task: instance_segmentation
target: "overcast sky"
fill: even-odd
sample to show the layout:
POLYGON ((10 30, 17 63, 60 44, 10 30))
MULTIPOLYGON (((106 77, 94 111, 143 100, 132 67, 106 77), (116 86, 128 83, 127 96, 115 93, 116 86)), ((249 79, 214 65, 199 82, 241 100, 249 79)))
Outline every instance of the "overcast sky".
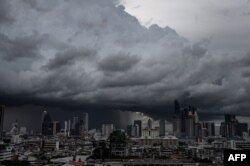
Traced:
POLYGON ((147 27, 153 24, 157 24, 162 27, 169 26, 177 31, 181 35, 193 41, 198 41, 205 38, 208 39, 212 39, 214 48, 219 49, 228 49, 237 50, 248 49, 250 35, 249 31, 250 27, 250 1, 248 0, 209 0, 138 0, 133 1, 129 0, 123 0, 120 2, 126 6, 126 11, 137 17, 140 22, 147 27))
POLYGON ((207 115, 220 116, 225 113, 235 113, 249 116, 250 102, 249 98, 250 86, 250 54, 249 50, 250 36, 250 3, 245 0, 224 0, 220 1, 214 0, 203 1, 193 0, 140 0, 134 1, 124 0, 120 1, 110 0, 45 0, 41 1, 31 0, 0 0, 0 101, 10 110, 16 110, 8 116, 15 116, 19 106, 29 105, 28 110, 32 111, 33 106, 37 108, 44 107, 57 110, 60 117, 60 110, 106 111, 125 110, 143 112, 152 117, 167 117, 173 110, 173 99, 179 99, 183 105, 194 105, 198 107, 200 112, 207 115))

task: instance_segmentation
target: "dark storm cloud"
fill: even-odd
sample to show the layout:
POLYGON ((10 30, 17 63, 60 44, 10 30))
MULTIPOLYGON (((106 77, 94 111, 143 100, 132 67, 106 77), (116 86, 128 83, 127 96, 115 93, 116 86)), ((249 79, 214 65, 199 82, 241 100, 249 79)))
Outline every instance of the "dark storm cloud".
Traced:
POLYGON ((65 51, 61 53, 58 53, 56 54, 54 59, 50 59, 48 63, 44 66, 44 68, 48 68, 49 70, 53 70, 61 68, 66 66, 73 65, 74 65, 74 63, 78 61, 85 60, 83 59, 90 56, 94 56, 96 53, 96 51, 95 50, 85 49, 80 49, 72 48, 70 49, 65 51))
POLYGON ((5 23, 12 23, 10 22, 14 21, 12 17, 11 16, 9 10, 10 12, 10 5, 8 4, 8 0, 1 0, 0 3, 0 26, 5 23))
POLYGON ((122 6, 117 7, 112 0, 95 0, 55 1, 39 1, 25 0, 21 1, 9 0, 8 11, 1 10, 0 16, 11 14, 14 20, 11 24, 2 21, 0 31, 0 74, 1 78, 0 87, 0 100, 12 106, 14 103, 22 104, 46 105, 67 108, 95 110, 123 110, 140 111, 154 116, 164 115, 168 117, 172 110, 173 99, 179 99, 183 105, 194 105, 199 107, 200 112, 219 114, 227 112, 236 112, 240 109, 241 113, 247 115, 250 108, 248 99, 250 94, 249 73, 250 56, 247 50, 236 52, 225 51, 219 52, 207 48, 205 42, 192 43, 181 37, 172 29, 168 27, 164 28, 154 25, 148 28, 141 26, 137 19, 125 12, 122 6), (13 6, 20 6, 14 10, 13 6))
POLYGON ((105 72, 124 72, 130 69, 136 64, 138 63, 140 59, 136 56, 131 55, 129 54, 123 55, 120 53, 117 55, 111 55, 107 57, 104 58, 99 64, 99 69, 105 72))
POLYGON ((17 37, 13 39, 8 38, 8 36, 1 34, 0 35, 0 53, 1 51, 0 57, 1 55, 3 59, 9 61, 13 61, 17 60, 21 58, 35 58, 39 56, 38 48, 40 43, 42 42, 43 38, 39 38, 36 36, 31 36, 17 37))

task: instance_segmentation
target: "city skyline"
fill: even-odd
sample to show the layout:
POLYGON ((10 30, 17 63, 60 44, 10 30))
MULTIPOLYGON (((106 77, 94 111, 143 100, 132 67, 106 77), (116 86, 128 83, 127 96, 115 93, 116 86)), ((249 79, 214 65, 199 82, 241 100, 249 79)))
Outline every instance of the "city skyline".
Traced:
MULTIPOLYGON (((121 112, 120 119, 114 119, 115 116, 112 117, 112 114, 107 114, 105 118, 105 116, 99 118, 99 120, 95 119, 95 115, 90 112, 90 118, 89 113, 81 111, 75 112, 72 115, 72 112, 67 112, 63 119, 60 119, 56 111, 52 112, 45 110, 40 110, 41 114, 36 115, 41 117, 39 120, 30 119, 28 122, 32 123, 34 125, 31 127, 26 123, 18 118, 18 116, 15 116, 14 120, 10 121, 6 125, 6 115, 3 119, 5 119, 4 121, 1 121, 3 125, 2 126, 4 132, 8 132, 12 130, 13 126, 13 123, 18 122, 21 127, 25 127, 29 132, 31 131, 37 133, 43 133, 43 135, 52 135, 54 132, 54 130, 58 131, 65 128, 64 126, 68 126, 70 132, 72 136, 77 135, 85 131, 96 129, 100 129, 100 126, 103 126, 103 124, 110 124, 114 125, 118 129, 128 130, 129 125, 131 132, 135 132, 133 127, 139 127, 140 133, 139 135, 142 135, 142 126, 146 125, 150 119, 157 123, 159 125, 163 124, 166 125, 172 124, 171 130, 179 130, 176 132, 186 133, 185 130, 191 130, 189 129, 185 129, 184 125, 185 126, 191 122, 192 125, 194 125, 192 131, 188 132, 194 132, 195 128, 195 124, 202 123, 206 126, 207 124, 212 123, 216 126, 220 127, 224 125, 224 121, 228 121, 230 120, 225 120, 225 116, 233 116, 237 116, 237 121, 245 123, 246 125, 250 125, 248 120, 241 117, 236 114, 224 114, 221 118, 216 120, 208 118, 200 118, 200 113, 198 108, 190 105, 186 106, 178 102, 178 100, 174 100, 173 105, 173 109, 172 114, 167 117, 163 117, 153 118, 149 116, 146 116, 141 113, 137 112, 130 112, 133 118, 129 119, 123 119, 123 112, 121 112), (180 119, 180 129, 176 129, 176 123, 176 119, 180 119), (190 120, 190 116, 188 112, 190 112, 192 117, 190 120), (121 120, 124 120, 123 124, 120 123, 121 120), (58 128, 54 125, 58 123, 58 128), (44 121, 45 123, 45 133, 44 130, 44 121), (187 117, 188 122, 185 121, 187 117), (50 114, 53 113, 53 116, 50 114)), ((165 126, 164 129, 159 128, 159 136, 166 130, 165 126)), ((4 110, 3 115, 6 110, 6 106, 3 106, 4 110)), ((180 134, 174 133, 178 136, 180 134)), ((134 129, 137 130, 138 133, 138 129, 134 129)))
MULTIPOLYGON (((247 45, 249 38, 245 31, 249 26, 249 2, 241 0, 239 4, 234 8, 235 1, 230 0, 229 4, 223 7, 216 0, 209 3, 201 2, 194 8, 194 1, 184 2, 191 6, 186 9, 182 8, 180 2, 172 4, 168 1, 159 1, 154 3, 161 13, 154 13, 155 9, 148 7, 153 3, 149 0, 144 2, 140 1, 136 2, 142 4, 132 4, 125 0, 120 1, 114 0, 95 0, 89 1, 85 0, 67 1, 48 1, 38 2, 31 0, 14 1, 10 0, 2 0, 0 4, 1 8, 0 17, 0 104, 6 105, 6 118, 9 123, 18 118, 22 121, 30 121, 31 117, 38 120, 44 107, 53 112, 60 120, 72 113, 81 111, 93 114, 92 124, 101 121, 98 116, 109 122, 113 119, 117 119, 123 126, 127 120, 133 121, 137 111, 156 119, 160 117, 169 118, 173 112, 172 102, 177 99, 184 105, 193 105, 199 108, 201 118, 209 120, 222 120, 225 113, 237 114, 243 118, 250 118, 249 87, 249 67, 250 55, 247 45), (166 20, 157 21, 159 17, 164 18, 163 8, 169 9, 168 5, 172 5, 176 11, 172 11, 172 15, 168 25, 166 20), (152 15, 153 19, 146 26, 145 22, 148 18, 143 10, 144 6, 152 15), (204 26, 215 23, 213 31, 200 26, 204 20, 204 26), (187 13, 191 9, 197 13, 192 13, 184 20, 183 14, 187 13), (184 26, 173 20, 183 19, 184 26), (201 35, 200 30, 207 31, 208 36, 201 35), (201 10, 205 6, 210 6, 206 12, 201 10), (195 36, 196 32, 199 37, 195 40, 189 36, 195 36), (197 20, 197 28, 194 28, 194 21, 197 20), (224 29, 220 22, 227 23, 224 29), (230 33, 230 25, 234 33, 230 33), (212 14, 213 6, 216 12, 212 14), (210 20, 217 15, 216 20, 210 20), (186 32, 182 27, 187 27, 186 32), (233 34, 227 38, 227 34, 233 34), (185 21, 190 19, 190 23, 185 21)), ((32 122, 26 122, 28 126, 33 126, 32 122)))
POLYGON ((210 166, 235 165, 241 153, 241 164, 249 165, 247 156, 250 149, 250 41, 250 0, 199 0, 68 0, 0 0, 0 165, 10 166, 17 165, 28 166, 32 165, 95 166, 210 166))

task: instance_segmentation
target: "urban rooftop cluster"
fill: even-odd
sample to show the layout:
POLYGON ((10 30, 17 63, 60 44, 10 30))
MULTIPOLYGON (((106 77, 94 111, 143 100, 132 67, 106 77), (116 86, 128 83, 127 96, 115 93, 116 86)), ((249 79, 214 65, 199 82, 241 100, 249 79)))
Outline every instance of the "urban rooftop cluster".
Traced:
POLYGON ((218 125, 213 122, 199 121, 199 111, 195 106, 181 107, 176 99, 174 105, 174 113, 171 121, 163 119, 157 120, 150 118, 146 120, 134 120, 133 124, 128 124, 126 129, 116 129, 113 124, 102 124, 101 129, 89 129, 89 113, 83 112, 69 120, 67 120, 62 124, 58 121, 53 121, 48 111, 43 112, 41 128, 41 133, 28 132, 26 127, 23 126, 19 127, 18 121, 14 122, 10 131, 5 133, 3 130, 3 125, 5 106, 0 107, 0 125, 1 132, 0 161, 6 165, 16 163, 27 165, 83 165, 96 166, 99 164, 107 165, 136 166, 143 165, 147 166, 156 164, 164 166, 207 165, 222 165, 224 157, 222 152, 226 149, 250 149, 250 141, 249 136, 248 123, 243 123, 238 121, 235 115, 230 114, 226 114, 224 122, 218 125))

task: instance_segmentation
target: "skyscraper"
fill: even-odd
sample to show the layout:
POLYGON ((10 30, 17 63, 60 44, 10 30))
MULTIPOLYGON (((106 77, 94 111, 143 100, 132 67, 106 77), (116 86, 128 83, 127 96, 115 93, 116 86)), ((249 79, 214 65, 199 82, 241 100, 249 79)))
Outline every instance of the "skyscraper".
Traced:
POLYGON ((53 135, 55 135, 59 132, 60 132, 61 127, 59 122, 58 121, 54 121, 53 124, 53 135))
POLYGON ((235 115, 230 114, 226 114, 225 117, 225 122, 222 122, 221 125, 220 132, 223 137, 231 138, 237 136, 243 136, 243 132, 247 132, 248 130, 248 124, 246 123, 241 123, 237 120, 235 115))
POLYGON ((79 124, 80 126, 79 117, 73 117, 72 125, 71 130, 71 134, 74 136, 79 136, 80 131, 80 127, 79 124))
POLYGON ((110 134, 114 131, 114 125, 112 124, 102 124, 102 136, 108 138, 110 134))
POLYGON ((161 136, 165 136, 166 134, 165 135, 166 131, 166 120, 161 119, 160 122, 160 130, 159 135, 161 136))
POLYGON ((215 134, 215 126, 214 122, 203 122, 203 128, 206 128, 207 130, 207 136, 214 136, 215 134))
POLYGON ((133 137, 132 136, 133 125, 127 125, 127 126, 126 130, 129 137, 133 137))
POLYGON ((175 136, 179 137, 181 134, 181 119, 179 117, 175 117, 173 120, 173 132, 175 136))
POLYGON ((142 135, 142 121, 140 120, 135 120, 134 123, 134 125, 138 125, 138 129, 139 131, 138 130, 139 135, 137 136, 141 137, 142 135))
POLYGON ((42 135, 49 136, 47 135, 52 135, 53 133, 53 124, 50 116, 48 112, 46 111, 43 112, 42 125, 42 135))
POLYGON ((190 138, 194 137, 195 122, 194 117, 191 115, 189 115, 189 116, 185 118, 185 136, 189 137, 190 138))
POLYGON ((88 132, 88 113, 84 113, 86 112, 82 113, 82 116, 80 118, 80 128, 79 126, 80 130, 80 133, 84 133, 88 132))
POLYGON ((0 106, 0 139, 2 139, 3 135, 3 129, 4 115, 5 107, 1 105, 0 106))

